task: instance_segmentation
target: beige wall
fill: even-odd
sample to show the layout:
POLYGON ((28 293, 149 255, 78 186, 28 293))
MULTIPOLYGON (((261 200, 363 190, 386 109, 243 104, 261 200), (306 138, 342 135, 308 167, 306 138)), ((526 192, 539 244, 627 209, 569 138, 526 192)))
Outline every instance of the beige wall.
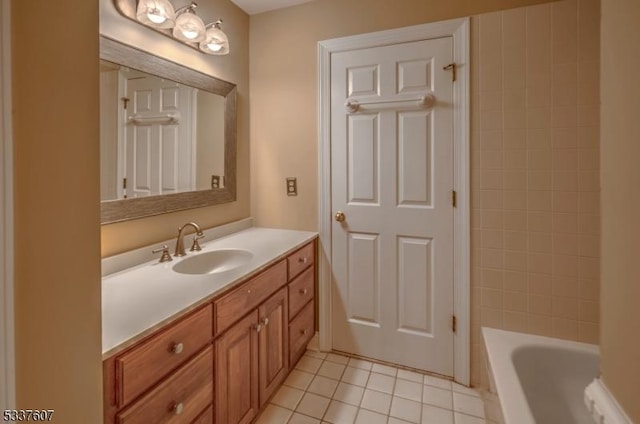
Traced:
POLYGON ((98 423, 102 420, 100 288, 99 192, 98 38, 98 3, 79 0, 43 1, 12 1, 12 50, 15 169, 15 288, 16 386, 18 408, 56 409, 53 422, 68 424, 98 423))
POLYGON ((399 2, 384 0, 318 0, 298 6, 251 16, 251 212, 258 225, 294 229, 317 230, 317 43, 321 40, 431 22, 526 5, 542 3, 547 0, 454 0, 440 1, 406 0, 399 2), (291 197, 286 195, 285 177, 297 176, 299 196, 291 197))
MULTIPOLYGON (((484 385, 480 331, 481 325, 593 342, 598 342, 599 258, 598 106, 598 40, 599 4, 597 0, 571 0, 472 16, 472 144, 472 383, 484 385)), ((413 3, 405 8, 386 2, 328 0, 255 16, 251 18, 252 213, 259 225, 316 230, 317 212, 317 101, 316 48, 319 40, 522 6, 527 2, 479 2, 413 3), (300 197, 286 197, 284 187, 285 176, 298 176, 300 197)))
POLYGON ((198 12, 207 22, 220 18, 224 20, 223 29, 230 39, 230 54, 226 56, 210 56, 194 50, 122 16, 118 13, 112 0, 100 0, 100 33, 108 37, 144 50, 173 61, 236 84, 238 89, 238 109, 237 128, 238 140, 237 163, 237 202, 179 212, 148 218, 102 226, 102 257, 108 256, 175 237, 179 226, 189 221, 194 221, 206 228, 249 217, 249 16, 229 0, 204 0, 198 2, 198 12))
POLYGON ((640 339, 637 334, 640 324, 640 225, 638 218, 640 214, 640 126, 638 119, 640 88, 637 78, 640 67, 640 25, 640 3, 636 0, 602 0, 602 73, 601 77, 602 91, 602 156, 601 160, 602 172, 602 292, 601 371, 604 382, 633 421, 640 422, 640 407, 637 384, 640 379, 640 339))

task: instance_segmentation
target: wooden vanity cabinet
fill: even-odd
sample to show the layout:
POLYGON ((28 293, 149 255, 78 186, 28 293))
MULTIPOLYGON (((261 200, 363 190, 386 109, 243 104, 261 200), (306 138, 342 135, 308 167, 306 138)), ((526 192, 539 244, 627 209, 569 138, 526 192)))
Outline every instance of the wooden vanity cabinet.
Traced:
POLYGON ((315 330, 315 241, 312 241, 268 268, 212 300, 203 306, 148 336, 140 342, 104 361, 105 424, 171 423, 178 424, 246 424, 252 423, 302 355, 315 330))

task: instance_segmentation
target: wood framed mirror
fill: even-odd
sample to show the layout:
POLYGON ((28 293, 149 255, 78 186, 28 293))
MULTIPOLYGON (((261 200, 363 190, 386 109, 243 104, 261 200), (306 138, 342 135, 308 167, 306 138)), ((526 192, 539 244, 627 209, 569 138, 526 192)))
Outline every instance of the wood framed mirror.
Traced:
POLYGON ((236 201, 236 85, 104 37, 100 37, 101 79, 101 225, 189 209, 236 201))

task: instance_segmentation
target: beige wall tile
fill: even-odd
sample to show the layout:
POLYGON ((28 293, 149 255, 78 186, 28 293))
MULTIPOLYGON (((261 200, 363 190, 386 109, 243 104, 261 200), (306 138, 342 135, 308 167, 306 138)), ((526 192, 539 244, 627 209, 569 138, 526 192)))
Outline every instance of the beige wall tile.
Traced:
POLYGON ((567 319, 578 320, 580 312, 580 301, 576 298, 552 296, 552 313, 554 317, 565 318, 567 319))
POLYGON ((575 277, 556 277, 558 276, 552 278, 552 294, 555 296, 562 296, 567 297, 580 298, 581 288, 580 280, 575 277))
POLYGON ((528 271, 533 274, 530 274, 530 278, 537 275, 542 274, 552 274, 552 263, 553 256, 549 253, 541 253, 529 252, 528 259, 528 271))
POLYGON ((504 145, 504 149, 522 149, 526 148, 527 138, 527 134, 526 130, 522 129, 509 129, 504 131, 503 135, 504 145))
POLYGON ((527 332, 527 314, 522 312, 505 311, 503 319, 504 321, 504 329, 506 330, 520 332, 527 332))
POLYGON ((578 326, 579 324, 577 320, 566 319, 562 318, 553 318, 553 336, 555 337, 572 340, 578 340, 578 326))
POLYGON ((543 171, 529 171, 527 175, 528 177, 528 190, 552 190, 553 186, 553 173, 548 170, 543 171))
POLYGON ((528 297, 528 309, 529 313, 550 316, 552 312, 552 296, 535 295, 533 294, 528 297))
POLYGON ((579 331, 578 340, 582 342, 594 344, 599 344, 599 337, 600 329, 598 324, 589 323, 585 322, 579 322, 579 331))
POLYGON ((528 316, 527 326, 530 333, 546 336, 553 336, 553 322, 551 317, 547 316, 534 314, 530 313, 528 316))
POLYGON ((596 279, 600 279, 600 262, 599 258, 580 257, 579 262, 579 268, 580 266, 579 274, 580 278, 596 279))
POLYGON ((552 232, 552 225, 553 221, 552 217, 552 213, 546 212, 536 212, 528 211, 528 230, 534 232, 552 232))
POLYGON ((529 149, 550 149, 552 146, 552 134, 550 128, 531 128, 531 127, 527 129, 527 143, 526 147, 529 149))
POLYGON ((553 149, 568 149, 577 147, 577 128, 553 128, 553 149))
POLYGON ((578 69, 577 62, 570 62, 566 63, 558 64, 552 66, 552 104, 554 107, 563 106, 574 106, 577 104, 578 94, 578 83, 577 79, 578 75, 578 69))
POLYGON ((542 295, 546 297, 550 297, 552 293, 552 276, 548 274, 538 274, 529 272, 528 277, 528 293, 535 295, 542 295))
POLYGON ((568 233, 573 234, 578 233, 578 213, 553 213, 553 233, 568 233))
POLYGON ((527 292, 528 278, 527 273, 523 272, 513 271, 504 271, 504 283, 503 285, 505 290, 515 291, 522 292, 527 292))
POLYGON ((558 233, 553 235, 553 254, 570 255, 578 255, 580 251, 580 247, 579 238, 577 234, 558 233))
POLYGON ((526 293, 522 292, 510 291, 504 291, 504 308, 505 310, 521 312, 527 312, 528 308, 527 301, 527 297, 526 293))
POLYGON ((552 235, 548 233, 531 233, 529 236, 529 243, 528 248, 529 252, 552 254, 552 235))
POLYGON ((578 27, 577 0, 564 0, 564 1, 552 3, 552 41, 553 63, 565 63, 577 61, 577 31, 578 27))
POLYGON ((581 321, 595 323, 599 323, 600 317, 599 302, 594 301, 580 300, 580 306, 579 317, 581 321))

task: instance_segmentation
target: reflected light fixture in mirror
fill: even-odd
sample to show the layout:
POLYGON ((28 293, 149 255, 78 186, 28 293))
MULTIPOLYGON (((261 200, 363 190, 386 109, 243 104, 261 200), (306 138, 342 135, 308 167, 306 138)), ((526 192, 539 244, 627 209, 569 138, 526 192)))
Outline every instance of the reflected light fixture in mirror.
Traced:
MULTIPOLYGON (((229 53, 229 43, 228 38, 221 28, 222 20, 218 20, 205 25, 203 21, 196 13, 197 4, 193 2, 186 6, 180 7, 176 11, 169 0, 138 0, 135 16, 135 20, 145 25, 160 31, 165 34, 205 53, 213 55, 225 55, 229 53)), ((126 17, 132 18, 122 7, 117 8, 126 17)))

